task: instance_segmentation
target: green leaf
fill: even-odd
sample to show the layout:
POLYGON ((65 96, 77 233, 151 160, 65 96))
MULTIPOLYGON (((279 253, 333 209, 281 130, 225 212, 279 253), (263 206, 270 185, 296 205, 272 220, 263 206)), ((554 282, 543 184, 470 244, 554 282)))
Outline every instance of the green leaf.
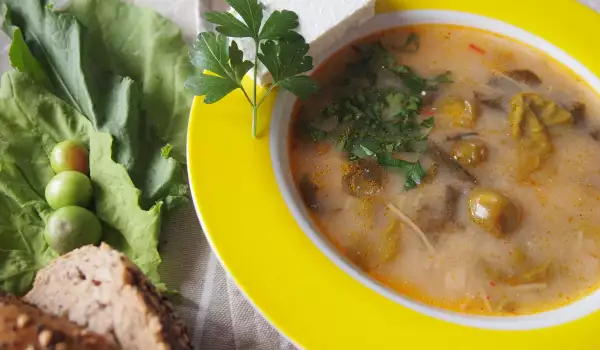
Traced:
POLYGON ((240 87, 234 81, 217 76, 204 74, 204 75, 190 77, 185 83, 185 87, 194 94, 198 96, 205 96, 204 102, 208 104, 214 103, 220 100, 231 92, 240 87))
POLYGON ((300 37, 299 39, 291 40, 285 39, 278 41, 269 40, 261 45, 261 52, 258 56, 260 61, 265 65, 273 77, 273 83, 278 85, 280 81, 282 81, 286 79, 311 70, 313 67, 312 57, 307 56, 309 45, 305 43, 304 39, 300 37))
POLYGON ((171 144, 167 144, 161 148, 161 154, 163 158, 169 158, 172 151, 173 147, 171 144))
POLYGON ((414 72, 410 67, 403 65, 399 66, 395 66, 388 68, 398 75, 404 84, 412 93, 416 94, 420 93, 424 91, 433 91, 438 89, 440 84, 445 83, 452 83, 451 72, 446 72, 437 76, 430 80, 421 77, 414 72))
POLYGON ((133 181, 142 192, 141 204, 146 209, 168 194, 171 186, 178 186, 183 180, 180 175, 181 167, 171 159, 164 159, 161 155, 161 147, 165 144, 156 137, 157 128, 142 117, 148 113, 141 108, 143 96, 138 85, 132 80, 112 73, 102 64, 111 62, 111 57, 104 52, 102 41, 92 36, 70 15, 56 13, 46 6, 44 0, 3 0, 8 8, 12 25, 17 26, 22 30, 27 45, 50 79, 53 92, 90 120, 96 129, 108 132, 115 137, 114 158, 126 167, 133 181))
POLYGON ((285 79, 278 82, 277 84, 283 88, 291 92, 302 99, 306 99, 310 96, 315 93, 319 90, 319 86, 313 79, 308 76, 303 75, 301 76, 296 76, 285 79))
POLYGON ((250 69, 254 67, 253 63, 247 60, 243 60, 243 53, 238 47, 237 43, 234 41, 232 41, 229 47, 229 54, 230 64, 234 72, 235 77, 237 81, 241 82, 243 78, 250 69))
POLYGON ((0 154, 2 158, 13 163, 25 177, 33 191, 43 198, 46 185, 54 175, 50 165, 49 155, 52 149, 58 142, 68 139, 75 139, 87 145, 87 135, 92 129, 91 123, 84 117, 75 111, 65 103, 35 83, 28 74, 13 71, 3 75, 0 87, 0 154))
POLYGON ((400 169, 404 171, 405 176, 405 180, 404 189, 408 190, 416 188, 421 182, 426 173, 422 166, 419 162, 411 162, 399 159, 395 159, 388 153, 383 154, 378 154, 377 159, 380 164, 387 167, 392 167, 400 169))
POLYGON ((161 200, 146 212, 138 205, 140 192, 131 181, 125 168, 112 160, 112 135, 93 131, 90 135, 90 177, 94 186, 95 210, 98 217, 106 224, 103 233, 103 240, 116 249, 124 253, 155 283, 161 282, 157 267, 161 264, 161 259, 157 249, 161 226, 160 213, 162 204, 161 200))
POLYGON ((169 143, 173 145, 172 156, 180 162, 185 162, 187 129, 188 119, 193 97, 183 87, 183 83, 187 77, 193 73, 194 69, 189 60, 190 45, 185 41, 178 26, 149 7, 136 6, 129 1, 113 0, 71 0, 66 10, 84 24, 94 45, 102 46, 105 54, 94 60, 94 64, 105 63, 117 74, 131 78, 140 84, 142 89, 142 108, 148 127, 155 131, 158 137, 162 140, 159 144, 169 143))
POLYGON ((190 54, 191 54, 191 61, 193 65, 202 70, 207 70, 217 74, 220 76, 235 80, 235 76, 229 64, 229 51, 227 39, 225 36, 216 34, 211 32, 203 32, 198 34, 197 39, 190 54))
POLYGON ((410 52, 412 53, 417 52, 420 48, 420 36, 415 33, 411 33, 408 37, 402 48, 402 51, 406 52, 410 52))
POLYGON ((249 27, 244 23, 237 19, 232 13, 226 12, 209 11, 204 14, 205 19, 211 23, 217 24, 216 30, 220 33, 227 36, 232 37, 252 37, 253 33, 249 27))
POLYGON ((420 162, 416 162, 408 169, 405 176, 406 178, 404 188, 406 190, 414 189, 415 188, 422 183, 422 180, 426 173, 420 162))
POLYGON ((427 80, 422 78, 415 73, 410 67, 404 65, 391 67, 390 68, 393 72, 397 73, 400 78, 404 84, 412 93, 417 94, 427 90, 428 87, 427 80))
POLYGON ((259 38, 262 40, 278 40, 282 38, 288 38, 293 37, 298 33, 294 30, 299 26, 299 20, 296 13, 288 10, 281 11, 274 11, 266 21, 263 26, 259 38))
POLYGON ((22 32, 18 27, 12 25, 6 5, 2 3, 0 6, 0 16, 4 18, 2 26, 4 31, 11 37, 12 41, 9 51, 9 57, 12 67, 22 72, 30 74, 34 79, 47 88, 51 88, 51 83, 48 77, 44 71, 41 65, 33 55, 27 46, 23 37, 22 32))
POLYGON ((433 128, 435 124, 435 118, 433 117, 429 117, 421 122, 420 126, 423 128, 433 128))
MULTIPOLYGON (((209 12, 206 19, 218 25, 216 30, 224 35, 212 33, 200 33, 191 53, 191 63, 200 69, 200 74, 187 80, 184 86, 196 95, 205 96, 204 103, 215 103, 237 88, 241 88, 253 109, 252 128, 253 134, 256 138, 257 109, 274 87, 280 86, 302 98, 306 98, 318 90, 317 84, 309 76, 297 76, 312 69, 313 65, 311 56, 307 56, 308 46, 303 37, 294 30, 299 24, 297 15, 290 11, 274 11, 262 25, 264 6, 256 0, 226 0, 244 22, 239 21, 236 15, 223 12, 209 12), (254 93, 251 99, 241 83, 243 78, 255 64, 243 58, 243 53, 233 39, 229 45, 225 35, 232 37, 251 37, 259 52, 256 58, 262 62, 273 78, 273 85, 259 100, 254 93), (207 70, 215 75, 207 74, 207 70), (261 46, 261 41, 265 41, 261 46)), ((256 92, 258 82, 254 80, 254 91, 256 92)))
POLYGON ((43 237, 45 219, 53 212, 44 199, 44 190, 47 183, 54 175, 49 159, 49 153, 57 143, 66 139, 75 139, 87 144, 87 135, 92 129, 91 123, 64 102, 38 85, 25 73, 14 71, 2 75, 0 85, 0 290, 20 295, 28 291, 37 270, 45 266, 56 254, 49 249, 43 237))
POLYGON ((437 76, 433 79, 433 82, 440 84, 441 83, 453 83, 454 81, 452 78, 452 73, 449 71, 446 72, 441 74, 437 76))
POLYGON ((259 37, 260 28, 262 24, 263 14, 263 8, 261 4, 256 0, 227 0, 227 2, 242 18, 251 32, 251 37, 255 38, 259 37))
POLYGON ((416 115, 419 111, 421 107, 421 103, 420 98, 413 96, 408 95, 404 93, 396 91, 392 91, 386 96, 387 107, 384 112, 382 117, 387 120, 400 116, 401 117, 410 117, 416 115))
POLYGON ((237 43, 233 40, 229 45, 225 36, 216 34, 211 32, 204 32, 199 34, 197 40, 191 53, 192 63, 202 70, 200 74, 195 76, 189 77, 185 82, 185 88, 197 96, 205 96, 204 103, 214 103, 220 100, 234 90, 241 87, 241 82, 244 76, 253 66, 252 62, 243 60, 243 53, 238 47, 237 43), (204 70, 215 73, 218 75, 207 74, 204 70))

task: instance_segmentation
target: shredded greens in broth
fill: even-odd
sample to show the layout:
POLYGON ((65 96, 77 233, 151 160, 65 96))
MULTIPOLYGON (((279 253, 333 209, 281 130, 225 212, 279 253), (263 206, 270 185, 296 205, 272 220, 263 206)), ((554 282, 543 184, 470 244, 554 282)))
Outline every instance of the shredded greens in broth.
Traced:
POLYGON ((590 88, 545 54, 512 40, 478 30, 448 25, 422 25, 381 32, 343 49, 313 75, 322 89, 299 106, 291 127, 290 158, 300 194, 324 235, 351 261, 379 281, 412 298, 455 311, 494 315, 535 313, 569 303, 593 291, 600 280, 600 217, 594 210, 600 199, 599 122, 593 112, 600 107, 599 99, 590 88))
MULTIPOLYGON (((422 78, 407 66, 397 64, 394 58, 379 42, 371 45, 355 47, 360 56, 360 60, 348 69, 351 73, 347 77, 341 96, 322 110, 321 116, 302 125, 305 136, 317 142, 327 139, 335 144, 336 149, 346 152, 350 161, 361 159, 374 159, 382 166, 401 170, 406 173, 405 189, 411 189, 419 185, 425 175, 425 171, 419 161, 409 161, 393 157, 399 152, 420 153, 428 150, 428 135, 434 126, 434 116, 421 118, 421 110, 424 106, 424 96, 438 89, 440 84, 452 83, 451 72, 446 72, 431 79, 422 78), (383 72, 388 72, 397 82, 399 87, 380 87, 376 85, 377 76, 383 72)), ((408 52, 417 52, 419 47, 419 36, 412 32, 401 50, 408 52)))

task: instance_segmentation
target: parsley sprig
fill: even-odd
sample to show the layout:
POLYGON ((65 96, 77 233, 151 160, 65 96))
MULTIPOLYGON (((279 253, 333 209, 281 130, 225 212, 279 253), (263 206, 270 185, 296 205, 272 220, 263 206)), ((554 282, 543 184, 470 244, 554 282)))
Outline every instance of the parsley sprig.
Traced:
POLYGON ((296 30, 299 25, 298 15, 290 10, 275 11, 263 22, 264 6, 257 0, 226 0, 232 9, 240 16, 241 20, 232 13, 212 11, 204 13, 206 20, 216 25, 216 32, 203 32, 199 34, 191 52, 191 63, 200 69, 200 74, 188 78, 185 83, 186 87, 197 96, 204 96, 204 103, 217 102, 236 89, 241 89, 252 108, 252 136, 257 137, 257 127, 258 109, 272 90, 278 86, 303 99, 318 91, 318 85, 313 79, 303 73, 310 71, 313 67, 312 57, 308 56, 309 46, 296 30), (273 77, 273 82, 262 96, 258 99, 258 64, 264 65, 273 77), (254 42, 255 48, 253 61, 245 60, 237 42, 232 38, 251 38, 254 42), (242 79, 254 67, 254 82, 251 96, 242 84, 242 79))

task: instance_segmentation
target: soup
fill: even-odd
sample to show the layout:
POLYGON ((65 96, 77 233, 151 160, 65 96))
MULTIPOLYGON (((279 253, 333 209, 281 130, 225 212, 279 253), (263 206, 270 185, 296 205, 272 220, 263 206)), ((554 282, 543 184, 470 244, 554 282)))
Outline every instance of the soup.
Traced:
POLYGON ((293 179, 315 223, 341 254, 373 278, 404 295, 431 305, 461 312, 492 315, 530 314, 560 307, 592 292, 599 282, 600 214, 595 210, 600 200, 600 126, 595 115, 600 109, 599 100, 586 83, 544 53, 507 38, 476 29, 447 25, 422 25, 381 32, 340 51, 315 73, 322 91, 298 105, 291 125, 289 150, 293 179))

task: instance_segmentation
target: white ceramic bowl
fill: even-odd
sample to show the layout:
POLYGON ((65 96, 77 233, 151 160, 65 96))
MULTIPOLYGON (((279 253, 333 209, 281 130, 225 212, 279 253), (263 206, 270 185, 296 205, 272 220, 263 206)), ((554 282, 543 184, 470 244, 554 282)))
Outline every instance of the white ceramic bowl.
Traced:
MULTIPOLYGON (((309 215, 294 185, 290 169, 288 150, 289 124, 296 99, 291 93, 281 91, 275 104, 270 130, 271 142, 270 146, 276 180, 286 203, 299 225, 319 249, 343 270, 364 285, 382 295, 406 307, 436 318, 463 325, 481 328, 503 330, 525 330, 553 326, 579 319, 599 309, 600 305, 600 290, 571 304, 554 310, 526 316, 483 316, 464 314, 430 306, 404 296, 373 279, 340 254, 318 230, 309 215)), ((600 92, 600 80, 586 68, 566 53, 550 43, 528 32, 503 22, 476 15, 452 11, 430 10, 400 12, 378 15, 359 28, 351 31, 328 52, 315 58, 318 65, 340 49, 358 39, 379 31, 400 26, 429 23, 454 24, 478 28, 516 39, 526 44, 537 48, 556 59, 587 81, 596 92, 600 92)))

